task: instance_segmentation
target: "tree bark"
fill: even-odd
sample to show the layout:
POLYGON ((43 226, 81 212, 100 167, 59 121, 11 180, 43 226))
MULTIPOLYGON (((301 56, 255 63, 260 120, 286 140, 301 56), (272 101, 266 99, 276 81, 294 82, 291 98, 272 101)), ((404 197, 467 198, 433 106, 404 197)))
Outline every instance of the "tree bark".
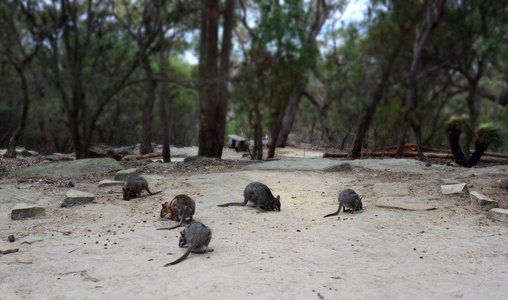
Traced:
MULTIPOLYGON (((159 108, 161 121, 163 142, 162 146, 163 150, 163 162, 171 162, 170 149, 170 126, 167 113, 166 102, 169 98, 169 82, 168 77, 169 63, 167 53, 169 53, 169 46, 163 45, 160 50, 159 55, 161 71, 161 80, 160 89, 159 108)), ((164 43, 165 42, 163 36, 164 32, 161 30, 161 42, 164 43)))
POLYGON ((234 10, 234 3, 230 0, 226 2, 224 34, 220 62, 220 69, 218 66, 218 34, 219 12, 219 5, 217 0, 202 1, 202 9, 200 43, 201 47, 200 56, 200 78, 202 91, 200 94, 200 121, 199 144, 198 155, 208 157, 221 157, 224 144, 225 120, 227 109, 227 87, 229 68, 229 60, 231 49, 232 21, 234 10))
POLYGON ((46 128, 46 124, 44 111, 43 107, 44 91, 42 85, 42 81, 39 75, 30 67, 31 72, 33 76, 36 90, 37 106, 37 117, 40 131, 41 145, 40 155, 45 155, 48 153, 49 147, 48 137, 46 128))
POLYGON ((211 82, 217 80, 217 49, 218 9, 216 0, 202 0, 200 43, 201 48, 200 55, 200 86, 203 90, 200 94, 200 116, 199 143, 198 156, 213 156, 213 136, 212 138, 215 111, 214 103, 217 99, 217 91, 214 87, 217 82, 211 82))
POLYGON ((415 109, 417 101, 417 80, 418 70, 421 60, 422 52, 428 39, 433 31, 437 26, 441 15, 443 11, 446 0, 440 0, 434 1, 430 0, 421 5, 427 5, 427 10, 425 18, 425 22, 421 29, 417 31, 414 47, 414 55, 410 70, 410 79, 405 105, 405 109, 400 129, 398 146, 396 152, 396 158, 401 158, 404 150, 404 147, 408 130, 408 125, 412 111, 415 109), (434 5, 440 5, 440 8, 435 18, 432 17, 433 13, 434 5))
POLYGON ((155 96, 157 85, 157 81, 153 77, 153 72, 148 57, 143 62, 143 67, 147 78, 149 79, 146 84, 146 91, 147 89, 146 99, 142 106, 142 139, 140 147, 140 154, 144 154, 153 152, 152 141, 153 110, 153 108, 155 101, 155 96))
POLYGON ((16 158, 16 147, 20 137, 25 127, 28 113, 29 103, 29 93, 27 81, 24 72, 23 67, 15 66, 17 72, 20 77, 22 94, 23 94, 23 106, 22 111, 18 125, 16 130, 9 140, 7 151, 4 155, 4 157, 11 158, 16 158))
POLYGON ((291 99, 289 103, 286 108, 280 132, 277 141, 277 147, 285 147, 287 144, 287 140, 290 133, 295 119, 298 106, 302 96, 302 90, 300 89, 291 99))

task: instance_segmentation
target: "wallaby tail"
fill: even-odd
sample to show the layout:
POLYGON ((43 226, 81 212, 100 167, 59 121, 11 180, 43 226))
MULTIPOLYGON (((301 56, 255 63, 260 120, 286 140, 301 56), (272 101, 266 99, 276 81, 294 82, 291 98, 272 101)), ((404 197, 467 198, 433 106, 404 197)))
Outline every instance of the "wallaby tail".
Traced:
POLYGON ((332 216, 338 215, 342 207, 342 204, 341 206, 340 204, 338 209, 335 213, 329 214, 324 216, 324 218, 332 216))
POLYGON ((236 206, 245 206, 248 202, 247 200, 243 202, 235 202, 222 204, 218 205, 219 207, 236 206))
POLYGON ((186 218, 187 217, 182 217, 180 220, 179 224, 175 226, 171 227, 163 228, 157 228, 157 230, 169 230, 177 228, 181 226, 186 218))
POLYGON ((151 195, 155 195, 161 193, 162 191, 163 190, 155 192, 152 193, 147 187, 147 192, 151 195))
POLYGON ((170 265, 174 265, 177 264, 181 262, 187 258, 191 252, 193 248, 190 244, 187 250, 181 257, 176 260, 165 265, 163 266, 166 267, 170 265))

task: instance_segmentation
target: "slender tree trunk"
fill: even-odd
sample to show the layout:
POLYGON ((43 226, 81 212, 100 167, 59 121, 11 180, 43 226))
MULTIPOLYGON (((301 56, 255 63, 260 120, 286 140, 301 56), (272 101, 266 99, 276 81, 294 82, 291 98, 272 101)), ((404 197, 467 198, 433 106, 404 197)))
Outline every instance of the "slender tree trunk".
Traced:
POLYGON ((378 84, 374 93, 372 101, 369 106, 365 108, 362 116, 358 125, 356 135, 353 146, 351 157, 353 160, 360 157, 361 155, 364 138, 364 136, 372 120, 374 114, 383 96, 384 91, 388 83, 388 80, 390 76, 391 67, 384 72, 381 80, 378 84))
POLYGON ((474 80, 468 80, 469 92, 466 100, 469 110, 469 116, 470 120, 471 128, 465 132, 465 136, 464 145, 463 149, 465 157, 469 157, 471 154, 471 147, 474 136, 474 130, 479 123, 480 113, 480 102, 476 95, 477 90, 478 86, 478 81, 473 79, 474 80))
POLYGON ((16 130, 9 140, 7 151, 4 156, 8 158, 16 158, 16 147, 20 137, 25 127, 28 113, 29 103, 29 93, 27 81, 24 72, 23 67, 19 67, 15 66, 16 70, 17 71, 21 81, 21 88, 23 96, 23 106, 21 116, 16 130))
POLYGON ((464 166, 466 164, 466 160, 462 151, 460 147, 460 138, 461 130, 459 126, 455 125, 451 125, 446 128, 448 135, 450 148, 454 157, 455 162, 460 166, 464 166))
POLYGON ((143 62, 143 67, 147 78, 149 78, 146 84, 146 88, 147 92, 146 99, 142 106, 142 139, 140 147, 140 154, 144 154, 148 153, 153 152, 152 142, 153 108, 155 101, 155 96, 157 85, 157 81, 153 77, 153 72, 148 57, 143 62))
POLYGON ((422 146, 422 138, 421 125, 420 121, 415 121, 412 125, 412 127, 416 137, 417 145, 418 156, 420 161, 425 161, 425 157, 423 153, 422 146))
POLYGON ((257 160, 262 160, 263 156, 263 140, 262 142, 263 137, 262 122, 261 114, 259 108, 259 102, 260 102, 259 98, 255 98, 254 111, 255 118, 254 133, 255 140, 254 145, 254 158, 257 160))
POLYGON ((42 85, 42 81, 39 75, 32 69, 31 71, 33 75, 36 90, 37 104, 37 116, 40 132, 41 142, 41 146, 40 155, 45 155, 48 153, 49 147, 48 137, 46 128, 46 124, 44 111, 43 107, 44 91, 42 85))
POLYGON ((289 103, 286 108, 280 132, 277 141, 277 147, 285 147, 287 144, 287 140, 292 128, 295 119, 298 106, 302 96, 302 90, 299 90, 291 99, 289 103))
POLYGON ((278 106, 275 114, 276 118, 273 126, 271 132, 271 140, 269 146, 269 148, 267 154, 267 158, 274 158, 276 145, 277 145, 277 140, 282 127, 282 122, 285 114, 285 110, 287 105, 288 100, 278 100, 278 106))
MULTIPOLYGON (((168 77, 169 63, 167 54, 169 51, 169 47, 162 46, 159 53, 161 72, 160 97, 159 102, 159 108, 161 121, 163 140, 163 152, 163 162, 171 162, 170 149, 170 131, 169 122, 167 114, 166 102, 169 98, 169 82, 168 77)), ((161 40, 164 44, 163 33, 165 32, 161 31, 161 40)))
POLYGON ((430 0, 427 7, 424 26, 422 26, 422 29, 417 31, 414 47, 414 55, 410 70, 410 81, 407 95, 405 103, 405 109, 400 129, 398 145, 396 151, 395 158, 402 158, 408 130, 408 125, 412 111, 415 109, 417 101, 417 80, 418 70, 421 60, 422 52, 432 32, 436 27, 443 11, 446 0, 442 0, 441 8, 437 13, 436 17, 434 19, 433 14, 434 4, 439 5, 441 0, 435 1, 430 0))
POLYGON ((476 144, 475 142, 475 150, 469 158, 466 163, 465 167, 471 168, 472 167, 476 165, 479 161, 481 157, 487 149, 488 148, 488 144, 481 143, 477 142, 476 144))

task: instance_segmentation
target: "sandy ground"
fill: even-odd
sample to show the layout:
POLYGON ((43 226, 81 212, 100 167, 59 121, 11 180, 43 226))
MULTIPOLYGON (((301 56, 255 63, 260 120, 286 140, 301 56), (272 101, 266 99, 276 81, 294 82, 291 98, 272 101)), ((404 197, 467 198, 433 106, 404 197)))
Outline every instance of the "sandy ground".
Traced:
MULTIPOLYGON (((10 180, 3 180, 0 201, 0 249, 19 248, 19 252, 0 256, 0 299, 160 299, 172 297, 176 299, 480 299, 508 299, 508 225, 494 222, 485 218, 485 213, 471 207, 469 197, 440 195, 440 184, 461 176, 462 169, 437 169, 427 174, 413 174, 353 167, 352 172, 330 173, 319 172, 250 170, 196 175, 145 175, 153 190, 164 190, 161 194, 125 201, 121 200, 120 187, 98 188, 94 180, 78 182, 75 189, 92 192, 97 197, 94 204, 69 208, 59 207, 68 189, 39 183, 25 184, 10 180), (188 259, 177 265, 164 268, 163 265, 178 258, 186 250, 178 247, 179 230, 159 231, 154 229, 176 224, 159 218, 161 203, 181 193, 191 196, 197 203, 195 219, 212 228, 211 253, 190 255, 188 259), (242 201, 243 188, 252 181, 262 181, 281 197, 282 212, 260 212, 252 207, 217 207, 221 202, 242 201), (401 191, 411 196, 435 196, 441 198, 440 209, 427 211, 414 211, 380 208, 375 205, 379 197, 401 191), (352 188, 363 196, 364 210, 357 214, 341 213, 338 217, 322 218, 337 209, 337 193, 344 188, 352 188), (16 200, 35 203, 46 208, 46 216, 20 221, 10 221, 10 204, 16 200), (7 237, 12 234, 18 239, 10 244, 7 237)), ((463 179, 488 193, 493 188, 488 184, 499 177, 477 177, 463 179)))

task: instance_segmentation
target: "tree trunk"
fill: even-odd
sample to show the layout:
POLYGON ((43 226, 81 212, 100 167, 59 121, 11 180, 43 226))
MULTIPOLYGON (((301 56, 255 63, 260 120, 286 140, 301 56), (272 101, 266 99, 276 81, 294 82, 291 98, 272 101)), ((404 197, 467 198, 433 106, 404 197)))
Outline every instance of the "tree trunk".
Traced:
POLYGON ((224 137, 219 136, 221 131, 222 123, 222 110, 227 108, 221 107, 219 97, 218 84, 218 32, 219 8, 217 0, 203 0, 201 32, 200 39, 201 46, 200 59, 200 69, 201 87, 203 91, 200 95, 200 121, 199 146, 198 155, 208 157, 221 157, 223 148, 224 137))
POLYGON ((285 147, 287 144, 287 140, 292 128, 295 119, 298 106, 302 96, 302 92, 300 89, 291 99, 289 103, 286 108, 280 132, 277 141, 277 147, 285 147))
POLYGON ((143 67, 147 78, 149 79, 146 84, 146 88, 147 92, 145 101, 142 105, 142 139, 140 147, 140 154, 144 154, 153 152, 152 142, 153 108, 155 101, 155 95, 157 86, 157 82, 154 78, 153 72, 148 57, 143 62, 143 67))
POLYGON ((384 91, 387 85, 391 70, 391 63, 390 67, 384 72, 381 80, 378 84, 374 93, 372 101, 370 105, 365 109, 358 125, 356 134, 351 155, 351 159, 356 159, 361 157, 362 148, 363 144, 364 136, 371 122, 377 107, 381 100, 383 96, 384 91))
POLYGON ((274 158, 275 150, 277 144, 277 140, 282 127, 282 122, 284 117, 287 104, 288 100, 278 100, 278 107, 276 111, 276 119, 272 128, 271 133, 271 140, 269 146, 269 147, 267 154, 267 159, 274 158))
POLYGON ((450 147, 451 150, 455 161, 459 166, 464 166, 466 162, 466 160, 462 151, 460 147, 460 138, 461 130, 459 126, 457 126, 451 125, 446 128, 448 135, 450 147))
MULTIPOLYGON (((159 54, 161 73, 160 95, 159 102, 159 108, 161 121, 163 141, 162 147, 163 159, 164 162, 171 162, 170 149, 170 128, 169 121, 167 115, 166 102, 169 98, 169 82, 168 77, 169 63, 169 59, 167 54, 169 53, 169 46, 165 45, 161 47, 159 54)), ((164 32, 161 30, 161 41, 163 44, 166 42, 163 37, 164 32)))
POLYGON ((398 146, 396 152, 396 158, 401 158, 403 155, 404 147, 408 130, 408 125, 412 111, 415 109, 417 100, 417 77, 423 49, 430 35, 437 25, 443 10, 446 0, 442 0, 442 5, 435 18, 432 16, 434 5, 439 5, 441 0, 435 1, 430 0, 427 5, 427 9, 424 26, 422 26, 422 29, 417 31, 414 47, 414 55, 410 70, 410 80, 408 88, 408 91, 405 103, 405 109, 400 129, 398 146))
POLYGON ((36 90, 37 104, 37 117, 40 131, 41 145, 40 155, 44 155, 48 154, 49 146, 45 117, 43 106, 44 92, 42 85, 42 81, 39 75, 30 67, 30 70, 34 78, 34 82, 36 90))
POLYGON ((23 97, 23 106, 21 116, 16 130, 9 140, 7 151, 4 156, 8 158, 16 158, 16 147, 20 137, 24 129, 25 128, 29 105, 29 92, 26 78, 24 72, 23 67, 19 67, 15 66, 16 70, 17 71, 21 81, 21 86, 23 97))
POLYGON ((263 156, 263 140, 262 142, 263 137, 262 122, 261 114, 259 108, 259 102, 260 102, 259 98, 256 98, 254 106, 255 123, 254 128, 254 138, 255 136, 254 148, 253 152, 254 152, 253 158, 257 160, 262 160, 263 156))
POLYGON ((466 167, 470 168, 474 166, 479 162, 481 157, 487 149, 488 148, 488 144, 481 143, 477 142, 475 145, 475 150, 471 156, 470 156, 465 165, 465 167, 466 167))
POLYGON ((480 113, 480 101, 476 98, 476 93, 478 86, 478 81, 474 79, 468 81, 468 86, 469 92, 466 100, 469 110, 469 115, 471 127, 466 131, 464 145, 463 149, 465 157, 469 157, 471 154, 470 150, 474 136, 474 130, 479 123, 480 113))

